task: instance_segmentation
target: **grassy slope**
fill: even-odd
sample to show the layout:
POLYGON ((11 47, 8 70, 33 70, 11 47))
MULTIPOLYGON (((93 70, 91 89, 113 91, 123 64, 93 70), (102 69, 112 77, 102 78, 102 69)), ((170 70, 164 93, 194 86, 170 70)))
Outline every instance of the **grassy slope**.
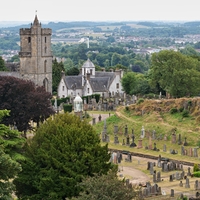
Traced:
MULTIPOLYGON (((107 131, 110 136, 109 148, 124 150, 158 156, 160 154, 164 157, 168 157, 174 159, 192 162, 200 164, 200 159, 188 156, 181 156, 181 145, 176 144, 172 144, 171 139, 172 134, 176 129, 177 140, 178 142, 178 135, 181 134, 182 140, 183 142, 185 137, 187 137, 187 142, 190 144, 184 148, 189 152, 189 148, 197 146, 197 142, 200 141, 200 134, 199 111, 200 99, 189 99, 185 98, 183 99, 159 100, 148 100, 138 105, 134 104, 129 106, 127 110, 125 107, 119 107, 115 115, 107 119, 106 123, 107 125, 107 131), (145 150, 145 146, 149 144, 148 138, 143 139, 143 149, 131 148, 126 146, 122 146, 122 140, 126 138, 123 137, 125 125, 127 124, 129 136, 134 128, 135 141, 136 145, 140 136, 142 126, 144 126, 146 134, 155 130, 157 135, 162 135, 162 137, 167 136, 167 141, 163 140, 152 140, 152 147, 155 141, 157 147, 161 150, 158 152, 150 150, 145 150), (182 109, 181 108, 185 107, 190 113, 189 117, 185 118, 182 117, 182 111, 175 114, 170 114, 170 110, 173 108, 182 109), (114 125, 118 125, 119 129, 119 133, 118 133, 120 144, 118 145, 113 144, 113 139, 114 125), (178 154, 174 155, 170 154, 169 151, 171 149, 178 150, 178 154), (167 146, 167 152, 163 152, 163 146, 165 143, 167 146), (143 112, 143 115, 140 114, 143 112)), ((104 122, 101 122, 94 126, 98 133, 102 133, 104 122)), ((200 152, 198 149, 198 153, 200 156, 200 152)))

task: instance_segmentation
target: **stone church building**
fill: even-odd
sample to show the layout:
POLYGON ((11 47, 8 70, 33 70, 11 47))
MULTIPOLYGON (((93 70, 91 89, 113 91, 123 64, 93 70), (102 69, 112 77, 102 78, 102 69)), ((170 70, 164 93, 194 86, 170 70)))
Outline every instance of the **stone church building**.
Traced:
POLYGON ((116 96, 120 96, 123 94, 121 82, 121 78, 123 77, 123 72, 122 70, 118 70, 109 72, 101 71, 95 71, 95 67, 93 63, 88 59, 82 66, 80 74, 76 76, 67 76, 63 75, 59 84, 58 89, 58 96, 59 98, 68 97, 75 97, 76 95, 85 96, 91 95, 94 94, 99 94, 106 97, 113 96, 118 95, 116 96))
POLYGON ((51 48, 51 38, 52 30, 48 28, 42 28, 41 25, 38 20, 37 16, 36 14, 33 24, 31 22, 31 26, 32 27, 23 29, 25 28, 20 29, 20 50, 19 54, 20 62, 19 70, 16 72, 0 72, 0 76, 13 76, 15 77, 33 81, 36 85, 45 87, 46 91, 52 93, 52 60, 53 58, 51 48))

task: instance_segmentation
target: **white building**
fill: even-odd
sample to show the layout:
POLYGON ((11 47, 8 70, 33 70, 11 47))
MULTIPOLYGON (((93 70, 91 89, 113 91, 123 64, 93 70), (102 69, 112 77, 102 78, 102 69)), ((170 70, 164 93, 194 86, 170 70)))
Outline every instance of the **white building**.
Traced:
POLYGON ((95 71, 95 67, 93 63, 88 59, 83 65, 81 71, 81 73, 77 76, 67 76, 63 75, 59 84, 58 89, 58 96, 59 98, 68 97, 75 97, 77 94, 81 96, 86 96, 94 94, 98 94, 106 96, 122 95, 124 93, 122 90, 121 79, 123 76, 123 71, 119 70, 108 72, 103 71, 99 72, 100 71, 95 71))

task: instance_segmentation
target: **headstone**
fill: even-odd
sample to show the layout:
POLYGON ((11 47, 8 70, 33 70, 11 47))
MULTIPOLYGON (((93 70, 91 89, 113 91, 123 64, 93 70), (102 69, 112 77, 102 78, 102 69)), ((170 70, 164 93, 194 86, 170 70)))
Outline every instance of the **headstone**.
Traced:
POLYGON ((187 176, 191 176, 191 170, 190 172, 191 168, 189 166, 188 169, 187 176))
POLYGON ((173 180, 173 176, 171 174, 169 177, 169 181, 172 182, 173 180))
POLYGON ((123 139, 122 145, 125 145, 125 139, 123 139))
POLYGON ((114 144, 119 144, 118 136, 116 134, 114 137, 114 144))
POLYGON ((131 142, 130 147, 134 147, 137 146, 134 141, 135 137, 133 133, 133 131, 132 129, 132 133, 131 137, 132 141, 131 142))
POLYGON ((124 136, 126 137, 128 134, 128 129, 127 125, 125 125, 125 129, 124 136))
POLYGON ((189 151, 189 156, 192 157, 193 157, 193 148, 190 148, 189 151))
POLYGON ((142 139, 140 139, 138 140, 138 144, 137 148, 142 148, 143 147, 142 144, 142 139))
POLYGON ((141 134, 140 138, 144 138, 145 136, 145 131, 144 126, 142 126, 141 133, 141 134))
POLYGON ((161 155, 159 155, 157 165, 160 169, 161 167, 161 155))
POLYGON ((187 142, 187 138, 185 136, 183 146, 187 146, 189 144, 187 142))
POLYGON ((171 192, 170 197, 174 197, 174 189, 171 189, 171 192))
POLYGON ((96 123, 96 118, 93 118, 92 123, 94 126, 96 123))
POLYGON ((181 138, 181 134, 179 134, 178 139, 178 145, 181 145, 182 143, 181 138))
POLYGON ((168 151, 166 149, 166 144, 164 144, 163 147, 163 152, 164 152, 168 151))
POLYGON ((196 180, 194 185, 194 189, 197 190, 199 189, 199 184, 198 180, 196 180))
POLYGON ((196 148, 194 148, 193 155, 194 157, 198 157, 198 149, 196 148))
POLYGON ((185 151, 184 146, 181 146, 181 155, 185 155, 185 151))
POLYGON ((126 140, 126 145, 129 146, 130 144, 130 140, 129 135, 127 135, 126 140))
POLYGON ((176 134, 174 132, 172 135, 172 143, 175 144, 176 142, 176 134))
POLYGON ((156 173, 153 173, 153 182, 156 183, 157 182, 156 177, 156 173))
POLYGON ((159 172, 157 172, 157 182, 161 182, 161 173, 159 172))
POLYGON ((114 125, 114 134, 117 134, 118 132, 118 126, 116 125, 114 125))
POLYGON ((150 169, 149 170, 151 175, 155 174, 154 173, 153 167, 153 163, 151 161, 150 165, 150 169))
POLYGON ((167 141, 167 135, 164 135, 164 140, 167 141))
POLYGON ((189 179, 190 178, 186 178, 186 181, 185 188, 190 188, 189 179))
POLYGON ((159 151, 159 149, 157 149, 156 144, 157 143, 154 143, 154 147, 153 150, 155 151, 159 151))
POLYGON ((180 181, 179 186, 182 187, 183 187, 183 185, 182 181, 180 181))

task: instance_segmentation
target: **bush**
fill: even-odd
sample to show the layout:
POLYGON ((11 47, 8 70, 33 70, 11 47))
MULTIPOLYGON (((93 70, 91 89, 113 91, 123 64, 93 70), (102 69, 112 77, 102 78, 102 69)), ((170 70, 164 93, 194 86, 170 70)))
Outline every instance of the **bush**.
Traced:
POLYGON ((193 172, 197 172, 200 171, 199 169, 199 165, 198 164, 194 164, 193 171, 193 172))
POLYGON ((125 108, 126 111, 129 111, 129 107, 127 105, 125 108))
POLYGON ((137 104, 139 104, 145 101, 143 100, 145 99, 141 98, 139 100, 138 98, 137 104))
POLYGON ((189 117, 189 111, 188 110, 184 110, 182 114, 183 119, 185 117, 189 117))
POLYGON ((72 104, 63 104, 63 108, 65 113, 68 112, 72 112, 72 104))
POLYGON ((193 176, 196 177, 200 177, 200 171, 197 171, 193 173, 193 176))
POLYGON ((178 109, 177 108, 173 108, 170 110, 170 114, 173 114, 178 112, 178 109))
POLYGON ((179 112, 183 112, 184 108, 182 106, 179 110, 179 112))

